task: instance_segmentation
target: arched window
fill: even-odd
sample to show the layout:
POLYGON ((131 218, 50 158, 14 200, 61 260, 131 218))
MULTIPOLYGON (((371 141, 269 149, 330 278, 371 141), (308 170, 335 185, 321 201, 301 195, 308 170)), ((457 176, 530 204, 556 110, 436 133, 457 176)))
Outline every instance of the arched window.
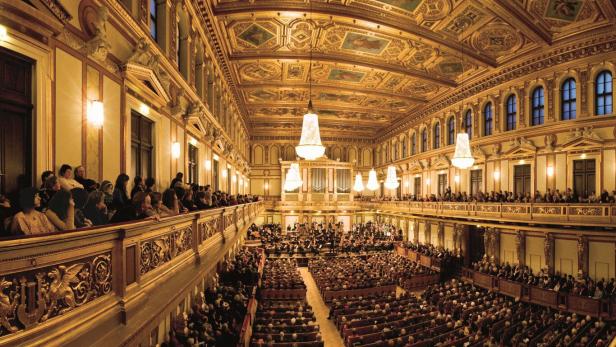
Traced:
POLYGON ((506 104, 506 130, 508 131, 515 130, 516 128, 516 119, 517 111, 516 96, 517 95, 513 94, 508 97, 506 104))
POLYGON ((484 136, 487 136, 492 135, 493 125, 493 118, 492 105, 491 103, 487 103, 484 108, 484 136))
POLYGON ((421 151, 423 152, 427 151, 428 147, 428 138, 427 129, 423 129, 421 135, 421 151))
POLYGON ((448 123, 448 128, 447 143, 448 145, 452 145, 455 144, 455 135, 456 137, 455 130, 455 119, 453 116, 449 118, 448 123))
POLYGON ((416 150, 416 135, 414 132, 411 137, 411 155, 415 155, 417 151, 416 150))
POLYGON ((395 143, 392 145, 393 149, 393 161, 396 161, 398 158, 398 145, 399 144, 395 143))
POLYGON ((531 125, 540 125, 544 123, 544 101, 545 103, 544 96, 544 91, 543 87, 539 86, 540 87, 535 88, 532 95, 532 121, 531 125))
POLYGON ((156 0, 149 0, 149 20, 150 34, 154 41, 157 41, 158 33, 157 21, 158 19, 158 11, 157 7, 156 0))
POLYGON ((595 105, 597 115, 602 115, 611 114, 613 111, 613 103, 612 99, 613 97, 612 90, 613 86, 612 75, 610 71, 603 71, 597 75, 595 86, 595 105))
POLYGON ((576 83, 574 78, 569 78, 562 83, 561 97, 561 116, 562 120, 570 120, 576 118, 576 83))
POLYGON ((464 127, 467 134, 468 134, 469 140, 472 139, 472 113, 470 109, 468 109, 464 117, 464 127))
POLYGON ((440 146, 440 122, 438 122, 434 125, 433 136, 433 149, 438 149, 440 146))
POLYGON ((401 141, 402 147, 402 158, 406 158, 407 156, 407 140, 405 136, 401 141))

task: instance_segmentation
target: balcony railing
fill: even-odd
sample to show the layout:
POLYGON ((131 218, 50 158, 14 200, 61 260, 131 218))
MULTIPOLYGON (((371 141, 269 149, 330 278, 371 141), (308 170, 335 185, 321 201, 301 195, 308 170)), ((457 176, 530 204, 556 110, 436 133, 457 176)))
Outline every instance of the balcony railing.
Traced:
POLYGON ((498 218, 499 220, 524 221, 578 225, 613 226, 616 221, 616 205, 612 204, 557 204, 535 203, 484 203, 462 202, 428 202, 406 201, 382 201, 378 202, 358 202, 362 207, 377 210, 384 210, 388 212, 401 212, 440 216, 468 217, 490 219, 498 218))
MULTIPOLYGON (((178 296, 178 291, 166 297, 163 289, 157 286, 162 283, 176 284, 179 280, 173 276, 184 275, 190 281, 197 280, 184 270, 193 270, 212 266, 224 256, 226 250, 243 234, 243 227, 250 225, 263 209, 263 202, 195 212, 166 218, 160 221, 151 220, 57 233, 35 237, 0 240, 0 345, 41 344, 60 344, 86 338, 93 343, 110 331, 91 328, 105 326, 116 329, 131 327, 132 339, 138 339, 146 321, 144 312, 158 312, 178 296)), ((177 286, 189 292, 184 282, 177 286)))

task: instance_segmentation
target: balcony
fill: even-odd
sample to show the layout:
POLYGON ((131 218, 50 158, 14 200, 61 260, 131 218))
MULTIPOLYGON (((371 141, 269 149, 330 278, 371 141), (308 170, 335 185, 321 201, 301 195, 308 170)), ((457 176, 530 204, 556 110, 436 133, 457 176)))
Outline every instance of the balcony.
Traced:
POLYGON ((428 202, 406 201, 384 201, 378 202, 373 201, 369 202, 357 202, 363 209, 380 210, 385 212, 404 213, 439 217, 446 216, 479 220, 497 220, 503 222, 519 222, 579 226, 613 227, 616 223, 616 205, 612 204, 552 204, 530 203, 482 203, 460 202, 428 202))
POLYGON ((38 344, 43 345, 105 345, 135 344, 147 345, 152 331, 176 312, 176 307, 190 297, 206 276, 245 234, 246 227, 250 225, 264 208, 263 201, 249 204, 196 212, 167 218, 157 222, 152 220, 58 233, 36 237, 27 237, 0 241, 0 345, 38 344))

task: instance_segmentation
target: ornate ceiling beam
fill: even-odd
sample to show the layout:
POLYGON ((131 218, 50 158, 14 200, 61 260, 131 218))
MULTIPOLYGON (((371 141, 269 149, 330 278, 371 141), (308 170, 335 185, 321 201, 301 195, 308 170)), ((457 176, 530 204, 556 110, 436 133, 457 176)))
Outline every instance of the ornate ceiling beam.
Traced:
POLYGON ((310 11, 312 6, 312 12, 335 16, 343 16, 366 21, 389 27, 415 35, 419 38, 447 48, 456 53, 467 57, 473 62, 477 64, 492 67, 498 67, 497 61, 493 58, 483 55, 456 41, 450 39, 441 34, 433 32, 429 29, 413 23, 407 18, 402 17, 389 14, 377 9, 373 10, 364 8, 352 7, 329 2, 320 2, 310 3, 306 1, 300 2, 285 0, 262 0, 264 1, 236 2, 231 2, 217 5, 213 8, 215 16, 222 16, 237 13, 245 13, 265 11, 297 11, 306 12, 310 11))
POLYGON ((513 27, 521 31, 522 33, 535 42, 543 46, 552 44, 552 35, 549 29, 539 21, 533 20, 532 15, 518 5, 515 1, 507 0, 487 0, 485 6, 486 9, 507 22, 513 27))
MULTIPOLYGON (((424 71, 412 70, 403 67, 385 63, 385 62, 363 57, 359 60, 354 59, 341 55, 326 54, 314 52, 312 56, 314 61, 321 61, 353 65, 372 69, 376 69, 399 74, 419 79, 447 87, 456 87, 457 83, 455 81, 437 76, 424 71)), ((240 55, 232 55, 229 57, 230 61, 259 60, 265 60, 269 59, 276 60, 308 60, 308 53, 296 52, 258 52, 256 53, 243 53, 240 55)))
MULTIPOLYGON (((347 111, 352 112, 375 113, 382 115, 387 115, 396 118, 406 115, 408 111, 391 110, 390 107, 385 106, 380 108, 367 106, 351 106, 347 104, 342 104, 334 105, 336 104, 318 102, 320 101, 313 98, 313 103, 315 111, 319 112, 319 110, 347 111)), ((298 108, 302 110, 305 110, 307 103, 304 99, 303 101, 278 102, 260 103, 250 102, 247 106, 249 113, 252 114, 251 118, 260 117, 250 112, 260 108, 298 108)), ((330 117, 320 115, 320 118, 328 118, 330 117)))
MULTIPOLYGON (((317 86, 313 85, 313 93, 318 90, 329 91, 331 90, 336 91, 341 91, 356 92, 361 94, 386 97, 401 99, 418 103, 425 104, 429 101, 423 98, 420 98, 407 95, 395 94, 388 92, 384 92, 374 89, 366 89, 362 87, 358 87, 318 84, 317 86)), ((279 82, 277 83, 239 84, 240 89, 256 89, 260 90, 264 88, 302 88, 309 89, 309 84, 305 82, 294 83, 288 82, 285 83, 279 82)))

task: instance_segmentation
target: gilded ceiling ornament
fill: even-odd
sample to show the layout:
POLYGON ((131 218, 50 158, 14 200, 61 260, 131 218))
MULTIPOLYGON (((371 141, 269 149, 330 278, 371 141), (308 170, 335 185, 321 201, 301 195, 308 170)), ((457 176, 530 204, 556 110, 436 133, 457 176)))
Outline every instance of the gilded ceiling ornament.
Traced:
POLYGON ((254 81, 275 80, 281 78, 281 65, 276 62, 254 62, 245 64, 240 67, 240 75, 242 80, 249 81, 254 81))
POLYGON ((303 19, 297 19, 292 22, 288 25, 288 29, 289 35, 287 44, 286 44, 289 49, 294 50, 305 51, 309 50, 310 42, 313 38, 314 33, 313 30, 313 25, 310 21, 303 19))
POLYGON ((424 0, 419 10, 423 20, 432 21, 443 19, 451 10, 451 4, 450 0, 424 0))
POLYGON ((278 27, 272 23, 268 22, 247 22, 245 23, 239 23, 233 26, 233 31, 236 33, 238 48, 250 49, 259 48, 261 49, 266 48, 272 48, 278 43, 275 39, 278 35, 278 27))
POLYGON ((520 48, 522 41, 522 37, 518 34, 514 28, 506 24, 500 23, 495 23, 484 27, 473 35, 472 43, 475 48, 486 54, 494 56, 498 56, 510 53, 520 48))

